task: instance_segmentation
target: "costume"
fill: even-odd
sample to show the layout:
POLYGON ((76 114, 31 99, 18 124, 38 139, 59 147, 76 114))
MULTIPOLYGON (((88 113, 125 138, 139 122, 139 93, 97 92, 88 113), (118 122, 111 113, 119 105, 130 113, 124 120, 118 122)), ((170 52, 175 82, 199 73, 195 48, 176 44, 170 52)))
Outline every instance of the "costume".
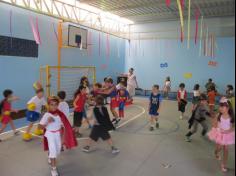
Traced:
POLYGON ((111 100, 110 105, 111 109, 115 109, 116 108, 118 104, 117 99, 117 90, 115 85, 113 85, 108 89, 114 88, 114 89, 109 95, 111 100))
POLYGON ((218 123, 218 127, 216 128, 212 128, 212 129, 208 134, 209 139, 215 142, 220 145, 231 145, 235 144, 235 131, 229 131, 231 128, 231 121, 230 117, 227 119, 220 117, 220 121, 218 123))
POLYGON ((1 102, 1 111, 2 111, 1 115, 2 113, 1 118, 1 122, 4 124, 8 124, 11 120, 11 103, 9 102, 5 99, 1 102))
POLYGON ((180 101, 178 103, 178 110, 183 113, 185 112, 185 108, 187 104, 187 100, 186 102, 187 96, 187 91, 185 90, 181 91, 180 89, 177 94, 178 98, 180 101))
POLYGON ((79 99, 75 102, 76 106, 74 110, 74 120, 73 118, 74 127, 81 127, 82 125, 82 121, 84 113, 84 107, 86 102, 87 96, 86 94, 79 94, 78 97, 79 95, 79 99))
POLYGON ((129 94, 127 90, 125 89, 119 89, 117 92, 117 99, 119 110, 119 116, 120 118, 124 118, 124 109, 127 101, 129 97, 129 94))
POLYGON ((128 76, 127 85, 127 91, 128 91, 130 96, 132 97, 135 96, 135 90, 137 87, 136 76, 134 74, 130 74, 129 72, 128 76))

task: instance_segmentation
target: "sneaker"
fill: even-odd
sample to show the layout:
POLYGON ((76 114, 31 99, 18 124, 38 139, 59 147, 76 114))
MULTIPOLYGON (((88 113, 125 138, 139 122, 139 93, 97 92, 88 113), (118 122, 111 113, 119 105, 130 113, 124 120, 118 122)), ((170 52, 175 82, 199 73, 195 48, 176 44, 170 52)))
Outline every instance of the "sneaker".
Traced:
POLYGON ((180 120, 184 119, 183 118, 182 114, 180 117, 180 120))
POLYGON ((116 154, 120 153, 120 149, 119 151, 116 147, 112 147, 112 154, 116 154))
POLYGON ((52 169, 51 171, 51 175, 54 176, 59 176, 59 174, 57 170, 58 169, 52 169))
POLYGON ((116 122, 116 118, 113 118, 115 119, 112 119, 111 123, 112 121, 112 123, 116 122))
POLYGON ((20 132, 19 131, 15 131, 14 134, 15 136, 19 135, 20 132))
POLYGON ((159 129, 159 123, 156 123, 156 128, 159 129))
POLYGON ((154 127, 150 127, 149 131, 150 129, 150 131, 154 131, 154 127))
POLYGON ((186 138, 186 142, 191 142, 191 138, 187 136, 186 138))
POLYGON ((90 151, 90 147, 89 146, 85 146, 83 149, 83 152, 89 153, 90 151))
POLYGON ((118 123, 122 120, 119 118, 117 119, 116 120, 114 124, 117 125, 118 125, 118 123))

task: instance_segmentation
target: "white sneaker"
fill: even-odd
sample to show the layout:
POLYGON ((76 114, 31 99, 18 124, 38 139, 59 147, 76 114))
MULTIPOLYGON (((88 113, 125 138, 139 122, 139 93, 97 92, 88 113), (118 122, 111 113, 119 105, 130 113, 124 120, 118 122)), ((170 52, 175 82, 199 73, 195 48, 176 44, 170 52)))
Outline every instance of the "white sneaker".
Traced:
POLYGON ((115 147, 112 147, 112 154, 116 154, 120 153, 120 150, 115 147))
POLYGON ((52 169, 51 172, 51 176, 59 176, 58 171, 57 173, 57 169, 52 169))
POLYGON ((183 118, 182 114, 180 117, 180 120, 184 119, 183 118))

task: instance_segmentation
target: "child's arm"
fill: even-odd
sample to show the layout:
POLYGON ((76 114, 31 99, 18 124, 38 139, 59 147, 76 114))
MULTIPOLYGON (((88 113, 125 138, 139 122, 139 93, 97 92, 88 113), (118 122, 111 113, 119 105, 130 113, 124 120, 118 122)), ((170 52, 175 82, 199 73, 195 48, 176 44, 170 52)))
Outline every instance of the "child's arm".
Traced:
POLYGON ((103 94, 108 95, 113 91, 115 90, 115 86, 111 87, 113 88, 107 89, 101 92, 103 94))

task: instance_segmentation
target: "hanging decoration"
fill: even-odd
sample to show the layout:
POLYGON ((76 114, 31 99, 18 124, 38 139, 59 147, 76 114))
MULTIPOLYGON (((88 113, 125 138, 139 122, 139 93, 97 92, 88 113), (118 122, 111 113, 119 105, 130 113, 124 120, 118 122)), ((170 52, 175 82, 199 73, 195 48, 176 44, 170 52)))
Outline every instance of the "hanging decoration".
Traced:
POLYGON ((184 78, 187 79, 191 79, 193 76, 193 74, 191 73, 184 73, 184 78))
POLYGON ((187 47, 189 50, 190 46, 190 38, 191 32, 190 34, 191 26, 191 0, 189 0, 188 7, 188 40, 187 47))
POLYGON ((99 56, 101 56, 101 35, 99 31, 99 35, 98 38, 99 36, 98 40, 99 52, 99 56))
POLYGON ((30 17, 30 22, 32 31, 34 36, 35 41, 39 46, 41 43, 40 34, 39 33, 38 18, 36 18, 36 27, 34 24, 32 17, 30 17))
POLYGON ((92 32, 90 31, 88 32, 87 45, 87 50, 88 56, 91 56, 92 54, 92 32))
POLYGON ((195 36, 195 45, 197 44, 198 34, 198 30, 199 26, 198 22, 199 24, 199 18, 200 12, 198 8, 195 12, 196 23, 195 36))
POLYGON ((10 10, 10 14, 9 15, 10 19, 10 23, 9 26, 10 30, 11 44, 11 49, 12 47, 12 40, 13 36, 12 25, 12 10, 10 10))
POLYGON ((199 49, 199 56, 201 56, 202 50, 202 45, 203 31, 203 16, 201 16, 201 25, 200 29, 201 27, 200 32, 200 36, 199 49))
POLYGON ((110 38, 109 34, 107 34, 106 39, 106 53, 108 59, 110 56, 110 38))
POLYGON ((166 0, 166 3, 167 7, 170 7, 171 3, 171 0, 166 0))
POLYGON ((184 23, 183 14, 183 10, 181 5, 180 0, 177 0, 177 2, 179 10, 180 19, 181 27, 181 38, 182 38, 184 31, 184 23))

